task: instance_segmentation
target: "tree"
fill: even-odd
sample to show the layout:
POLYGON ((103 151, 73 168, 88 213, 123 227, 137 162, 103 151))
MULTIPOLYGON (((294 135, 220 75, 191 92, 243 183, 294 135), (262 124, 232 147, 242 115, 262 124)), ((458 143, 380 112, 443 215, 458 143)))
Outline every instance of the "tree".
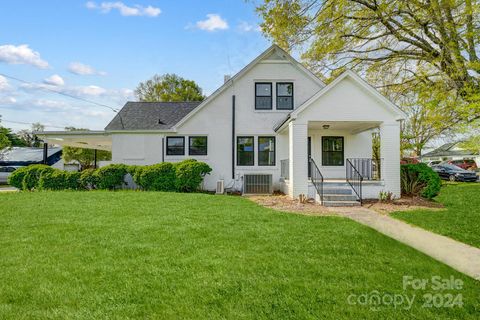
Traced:
POLYGON ((38 122, 32 124, 31 129, 25 129, 18 131, 17 136, 24 142, 24 146, 33 147, 38 147, 42 146, 40 141, 34 133, 35 132, 39 132, 44 131, 45 127, 45 126, 38 122))
POLYGON ((141 101, 149 102, 160 101, 166 102, 179 101, 201 101, 205 98, 202 93, 202 90, 194 81, 185 79, 175 74, 166 74, 161 76, 155 75, 150 79, 144 82, 141 82, 137 87, 135 91, 137 98, 141 101))
POLYGON ((0 116, 0 151, 6 148, 10 147, 11 143, 8 137, 5 132, 3 127, 1 125, 1 114, 0 116))
POLYGON ((418 92, 418 85, 427 90, 438 101, 446 96, 451 100, 456 100, 461 103, 444 106, 448 111, 448 119, 454 124, 469 123, 480 118, 480 62, 479 58, 480 26, 477 22, 480 17, 480 8, 477 0, 417 0, 413 1, 389 0, 266 0, 256 9, 263 16, 262 31, 288 51, 296 49, 303 53, 302 57, 314 71, 329 76, 334 76, 346 68, 350 68, 365 75, 370 82, 385 93, 395 93, 399 98, 406 92, 418 92), (427 88, 435 88, 432 92, 427 88))
MULTIPOLYGON (((64 146, 62 149, 62 157, 65 163, 76 161, 80 164, 81 171, 93 167, 95 155, 94 156, 95 151, 94 149, 76 148, 77 147, 64 146)), ((97 150, 97 161, 111 160, 111 152, 102 150, 97 150)), ((90 131, 87 129, 70 127, 66 127, 65 130, 68 131, 90 131)))

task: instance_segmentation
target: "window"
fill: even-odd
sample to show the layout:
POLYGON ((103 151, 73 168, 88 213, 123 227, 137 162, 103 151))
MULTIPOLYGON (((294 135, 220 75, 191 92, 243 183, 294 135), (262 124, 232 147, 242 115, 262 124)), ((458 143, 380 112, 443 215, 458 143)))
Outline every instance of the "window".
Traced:
POLYGON ((205 136, 193 136, 189 137, 189 155, 207 155, 207 137, 205 136))
POLYGON ((275 166, 275 137, 258 137, 258 165, 261 166, 275 166))
POLYGON ((326 137, 322 137, 322 166, 344 166, 344 137, 330 137, 324 136, 326 137))
POLYGON ((271 110, 272 108, 272 83, 255 83, 255 109, 260 110, 271 110))
POLYGON ((279 110, 292 110, 293 108, 293 83, 288 83, 284 82, 286 83, 278 83, 276 84, 277 104, 276 108, 279 110))
POLYGON ((184 155, 185 153, 185 138, 183 137, 167 137, 167 145, 166 154, 169 155, 184 155))
POLYGON ((237 165, 240 166, 253 166, 254 164, 254 138, 255 137, 252 136, 248 137, 237 137, 237 165))

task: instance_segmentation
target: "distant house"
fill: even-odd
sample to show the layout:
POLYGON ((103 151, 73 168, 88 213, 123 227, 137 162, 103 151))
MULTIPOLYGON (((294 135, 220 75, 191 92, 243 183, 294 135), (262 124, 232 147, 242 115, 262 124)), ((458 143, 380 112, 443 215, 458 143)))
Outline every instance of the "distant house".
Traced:
POLYGON ((432 151, 427 153, 422 156, 422 162, 435 161, 460 160, 468 160, 473 159, 477 164, 480 168, 480 154, 465 149, 460 146, 461 141, 457 141, 459 142, 447 143, 432 151))
MULTIPOLYGON (((33 164, 43 164, 43 148, 25 147, 14 147, 12 148, 3 149, 0 153, 0 166, 25 166, 33 164)), ((48 148, 47 159, 47 165, 58 167, 63 169, 63 162, 61 161, 62 155, 62 148, 58 147, 48 148)))

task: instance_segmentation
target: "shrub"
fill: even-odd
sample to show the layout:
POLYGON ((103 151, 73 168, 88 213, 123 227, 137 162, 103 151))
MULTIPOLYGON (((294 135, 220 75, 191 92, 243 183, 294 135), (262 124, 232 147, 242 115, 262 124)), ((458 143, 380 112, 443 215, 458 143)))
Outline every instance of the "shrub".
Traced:
POLYGON ((212 170, 209 165, 203 162, 199 162, 194 159, 188 159, 176 164, 175 168, 176 170, 176 190, 182 192, 193 192, 198 190, 203 179, 205 175, 210 173, 212 170))
POLYGON ((80 172, 71 172, 59 170, 55 170, 51 172, 43 172, 40 177, 39 182, 39 189, 44 190, 78 190, 80 187, 80 172))
POLYGON ((32 190, 39 187, 38 182, 39 184, 39 180, 42 173, 52 172, 57 170, 49 166, 41 164, 37 164, 39 165, 31 165, 26 168, 28 168, 23 179, 22 184, 22 190, 32 190))
POLYGON ((402 193, 408 195, 419 195, 430 200, 439 194, 441 187, 441 181, 437 173, 436 173, 429 167, 423 163, 417 164, 409 164, 401 165, 401 183, 402 193))
POLYGON ((165 162, 159 164, 148 166, 143 167, 140 171, 135 171, 136 180, 134 179, 137 184, 141 186, 144 190, 155 191, 175 191, 175 182, 176 178, 175 171, 175 166, 171 163, 165 162))
POLYGON ((79 177, 80 184, 80 188, 88 190, 95 189, 98 182, 98 177, 95 169, 86 169, 80 173, 80 179, 79 177))
POLYGON ((95 175, 97 180, 96 183, 96 187, 99 189, 104 189, 113 190, 119 188, 121 188, 124 183, 124 177, 127 172, 127 166, 123 164, 110 164, 110 165, 100 168, 96 170, 95 175))
POLYGON ((9 176, 8 183, 11 185, 19 189, 22 189, 23 187, 23 180, 25 176, 28 171, 28 167, 22 167, 17 169, 9 176))

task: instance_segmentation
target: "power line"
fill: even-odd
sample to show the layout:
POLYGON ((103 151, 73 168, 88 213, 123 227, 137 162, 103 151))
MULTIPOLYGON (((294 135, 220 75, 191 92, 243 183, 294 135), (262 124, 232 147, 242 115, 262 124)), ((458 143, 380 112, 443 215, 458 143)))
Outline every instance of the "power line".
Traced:
MULTIPOLYGON (((33 125, 34 123, 25 122, 17 121, 7 120, 2 118, 1 121, 2 122, 12 123, 16 124, 33 125)), ((65 129, 65 127, 56 126, 44 124, 41 125, 44 125, 46 127, 56 128, 65 129)))
MULTIPOLYGON (((81 101, 93 104, 101 107, 110 109, 114 112, 118 113, 119 110, 115 108, 105 104, 100 103, 90 100, 79 97, 66 93, 54 90, 50 88, 46 87, 38 87, 38 89, 44 90, 58 94, 67 97, 81 101)), ((0 73, 0 75, 10 79, 13 80, 23 83, 31 85, 37 85, 37 83, 31 82, 12 76, 2 73, 0 73)))

